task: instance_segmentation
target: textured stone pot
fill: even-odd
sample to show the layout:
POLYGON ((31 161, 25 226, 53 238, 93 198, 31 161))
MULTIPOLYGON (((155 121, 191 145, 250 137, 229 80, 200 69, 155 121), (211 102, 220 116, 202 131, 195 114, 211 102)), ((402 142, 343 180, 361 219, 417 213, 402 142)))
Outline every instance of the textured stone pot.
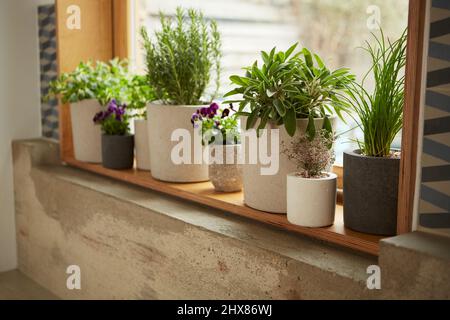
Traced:
POLYGON ((135 133, 135 145, 136 165, 137 169, 142 170, 150 170, 150 156, 148 128, 147 120, 143 119, 137 119, 134 121, 135 133))
POLYGON ((337 179, 337 175, 333 173, 327 173, 327 176, 322 178, 304 178, 297 173, 292 173, 287 176, 287 218, 290 223, 301 226, 308 227, 324 227, 334 224, 336 201, 337 179))
POLYGON ((211 163, 209 165, 209 178, 214 186, 215 190, 221 192, 236 192, 242 190, 242 164, 239 163, 239 159, 241 154, 241 145, 235 145, 214 145, 210 146, 211 163))
POLYGON ((102 135, 102 163, 105 168, 114 169, 129 169, 133 167, 134 157, 134 135, 102 135))
MULTIPOLYGON (((308 119, 297 119, 297 129, 295 137, 290 137, 283 126, 277 126, 274 124, 268 124, 265 129, 280 129, 279 130, 279 141, 280 145, 278 154, 279 160, 279 168, 276 174, 272 175, 261 175, 261 168, 267 168, 269 165, 262 164, 258 156, 257 164, 251 164, 248 160, 250 152, 248 143, 245 143, 245 159, 243 167, 243 183, 244 201, 246 205, 256 209, 273 213, 286 214, 287 210, 286 195, 286 178, 288 174, 297 170, 296 164, 294 160, 289 160, 287 156, 283 153, 281 145, 289 148, 293 139, 298 135, 303 134, 306 130, 308 119)), ((323 123, 323 119, 315 119, 315 124, 316 128, 322 128, 323 123)), ((271 132, 269 130, 267 134, 268 148, 270 151, 271 132)), ((246 122, 246 118, 242 116, 241 123, 242 130, 245 130, 246 122)), ((334 116, 331 120, 333 127, 335 127, 336 118, 334 116)))
POLYGON ((96 113, 102 110, 102 107, 97 100, 89 99, 91 100, 84 100, 76 103, 72 103, 70 107, 74 154, 76 160, 87 162, 98 163, 102 163, 101 140, 101 128, 92 121, 96 113))
POLYGON ((395 235, 397 223, 397 207, 400 159, 398 158, 387 158, 369 157, 361 155, 358 151, 344 153, 344 222, 345 226, 353 230, 368 233, 380 235, 395 235))
POLYGON ((194 135, 194 130, 190 120, 193 113, 202 106, 165 105, 154 103, 147 105, 149 143, 151 152, 150 154, 151 173, 154 178, 164 181, 173 182, 193 182, 208 181, 208 161, 202 161, 202 155, 195 157, 195 150, 200 150, 200 153, 207 153, 201 142, 201 133, 194 135), (180 152, 180 147, 182 144, 187 145, 190 150, 184 150, 184 152, 180 152), (179 136, 182 134, 188 134, 190 141, 186 141, 179 136), (180 155, 184 156, 188 161, 180 161, 180 155), (172 159, 172 154, 178 159, 172 159))

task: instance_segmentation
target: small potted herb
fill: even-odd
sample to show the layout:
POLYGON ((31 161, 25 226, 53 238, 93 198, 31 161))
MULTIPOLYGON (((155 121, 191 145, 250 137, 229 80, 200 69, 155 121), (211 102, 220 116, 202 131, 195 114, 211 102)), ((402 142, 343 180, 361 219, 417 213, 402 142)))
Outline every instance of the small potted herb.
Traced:
POLYGON ((357 231, 381 235, 395 235, 397 224, 397 205, 400 162, 400 150, 393 150, 391 146, 394 139, 402 128, 404 97, 404 68, 406 61, 406 30, 399 39, 393 42, 387 41, 381 31, 381 38, 374 35, 375 45, 368 44, 365 50, 369 53, 372 60, 372 66, 368 74, 373 74, 375 82, 375 87, 372 92, 366 91, 362 84, 355 83, 349 86, 349 101, 357 117, 357 121, 363 133, 363 140, 358 141, 359 148, 351 152, 344 152, 344 223, 346 227, 357 231))
POLYGON ((82 62, 71 72, 61 74, 55 81, 50 82, 50 88, 47 97, 58 96, 64 104, 70 103, 70 109, 72 133, 75 159, 87 162, 99 163, 102 161, 101 154, 101 133, 100 128, 92 123, 92 117, 98 112, 104 109, 104 106, 112 99, 123 100, 123 96, 127 90, 126 79, 128 71, 126 61, 121 61, 116 59, 106 63, 98 61, 94 64, 91 62, 82 62))
POLYGON ((114 99, 109 104, 107 109, 96 114, 93 120, 96 125, 100 125, 103 134, 101 141, 102 161, 104 168, 115 169, 129 169, 133 167, 134 153, 134 136, 130 134, 129 121, 129 117, 126 112, 126 105, 122 104, 118 104, 114 99))
MULTIPOLYGON (((331 133, 336 115, 341 117, 341 113, 346 110, 347 106, 343 95, 346 89, 345 85, 353 80, 354 76, 345 68, 331 70, 327 68, 320 57, 304 48, 297 53, 295 44, 286 51, 277 51, 274 47, 269 53, 261 52, 263 62, 260 67, 256 61, 252 66, 247 67, 245 76, 234 75, 229 78, 236 87, 224 96, 238 96, 238 99, 227 101, 239 104, 238 114, 242 116, 241 124, 245 130, 256 128, 258 132, 263 129, 279 129, 279 140, 281 144, 289 144, 298 135, 306 133, 310 137, 314 136, 316 130, 324 129, 331 133)), ((247 205, 258 210, 284 214, 287 210, 286 203, 286 180, 287 174, 296 170, 296 163, 280 151, 279 158, 279 171, 273 175, 261 175, 261 169, 267 165, 258 160, 257 164, 245 165, 243 169, 244 200, 247 205)), ((272 141, 271 130, 267 130, 266 141, 272 141)), ((244 154, 249 154, 249 150, 244 150, 244 154)))
POLYGON ((332 147, 334 140, 333 134, 325 130, 318 130, 313 138, 305 134, 298 135, 291 143, 291 145, 283 150, 289 159, 295 161, 299 171, 287 175, 287 217, 289 222, 296 225, 307 227, 322 227, 331 225, 334 221, 336 201, 337 175, 327 171, 334 160, 334 153, 332 147))
POLYGON ((136 75, 131 78, 129 87, 127 100, 128 104, 127 109, 131 112, 134 119, 135 139, 136 167, 140 170, 150 170, 150 154, 149 141, 148 126, 146 106, 150 102, 154 100, 154 93, 152 88, 148 85, 146 76, 136 75))
POLYGON ((223 192, 236 192, 242 190, 242 166, 240 162, 241 151, 240 140, 240 135, 238 121, 232 108, 221 109, 217 103, 213 103, 208 107, 203 107, 197 110, 191 117, 191 122, 195 128, 201 127, 201 131, 203 139, 203 143, 210 145, 209 177, 216 191, 223 192))
MULTIPOLYGON (((217 94, 220 81, 220 74, 221 44, 220 37, 215 20, 206 21, 201 12, 193 9, 185 10, 177 7, 176 16, 172 19, 160 14, 161 30, 155 32, 155 36, 151 39, 144 28, 142 31, 143 42, 146 53, 145 62, 146 62, 148 83, 155 90, 156 102, 148 104, 147 111, 149 126, 149 137, 151 153, 151 173, 154 178, 165 181, 176 182, 195 182, 208 180, 208 164, 204 162, 198 163, 195 158, 194 152, 187 156, 188 162, 178 163, 171 158, 172 150, 177 146, 178 142, 172 140, 172 135, 177 129, 188 132, 192 136, 194 130, 187 120, 199 106, 206 106, 217 94), (211 94, 206 94, 206 89, 214 79, 215 88, 211 94)), ((194 143, 192 138, 191 150, 202 148, 194 143)))

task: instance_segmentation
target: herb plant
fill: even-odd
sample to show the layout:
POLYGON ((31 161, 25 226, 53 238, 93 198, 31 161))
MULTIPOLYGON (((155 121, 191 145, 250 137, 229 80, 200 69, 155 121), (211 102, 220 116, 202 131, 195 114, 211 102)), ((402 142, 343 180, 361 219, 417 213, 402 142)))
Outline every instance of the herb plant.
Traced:
POLYGON ((294 160, 297 164, 297 167, 300 171, 303 178, 320 178, 325 176, 325 172, 330 165, 334 162, 334 154, 332 146, 334 142, 334 136, 324 129, 322 129, 317 131, 313 139, 309 138, 305 132, 299 135, 291 142, 291 146, 283 149, 283 153, 285 153, 290 160, 294 160))
POLYGON ((85 63, 81 62, 74 71, 68 73, 64 73, 54 81, 50 83, 49 92, 45 99, 55 96, 59 96, 63 103, 73 103, 88 99, 96 99, 102 105, 106 105, 111 99, 116 99, 122 102, 125 98, 128 87, 128 81, 127 74, 128 74, 127 61, 115 59, 107 63, 99 61, 94 64, 90 61, 85 63))
POLYGON ((197 110, 191 117, 191 122, 195 128, 201 125, 201 131, 204 143, 211 144, 213 143, 227 145, 240 143, 240 135, 238 121, 236 117, 232 108, 221 109, 217 103, 213 103, 208 107, 204 107, 197 110))
POLYGON ((106 135, 128 135, 130 131, 129 124, 129 117, 126 112, 126 104, 120 104, 115 100, 111 100, 108 107, 105 111, 101 111, 96 114, 93 120, 95 124, 101 125, 102 132, 106 135))
POLYGON ((220 78, 221 41, 216 22, 212 19, 208 24, 205 20, 202 13, 193 9, 185 10, 177 7, 175 21, 168 18, 160 12, 161 31, 155 32, 155 38, 151 39, 143 27, 141 31, 146 57, 147 76, 150 86, 154 88, 157 99, 167 104, 188 105, 201 104, 206 89, 211 79, 211 72, 215 71, 215 91, 212 95, 211 100, 216 96, 219 88, 220 78))
POLYGON ((149 102, 155 100, 155 95, 153 89, 148 85, 146 77, 141 75, 134 75, 130 80, 128 85, 127 96, 125 100, 128 104, 127 109, 133 111, 133 117, 138 118, 146 119, 147 116, 146 111, 146 107, 149 102))
POLYGON ((399 39, 393 42, 386 40, 382 31, 379 37, 372 33, 375 40, 375 46, 366 41, 366 46, 364 50, 369 53, 372 60, 372 66, 361 84, 353 83, 348 86, 349 90, 349 103, 359 119, 358 123, 362 130, 364 135, 363 141, 357 141, 363 155, 377 157, 387 157, 391 156, 391 145, 395 137, 402 128, 403 118, 404 92, 404 67, 406 63, 406 45, 407 35, 405 30, 399 39), (370 93, 363 87, 365 78, 372 72, 375 82, 375 89, 370 93))
POLYGON ((315 133, 314 118, 324 118, 324 128, 331 133, 331 124, 329 118, 333 109, 343 121, 341 112, 347 110, 347 105, 342 96, 345 92, 346 84, 354 80, 354 76, 350 74, 348 69, 344 68, 331 71, 325 66, 321 58, 316 54, 311 53, 308 49, 304 48, 298 53, 294 52, 298 44, 294 44, 286 51, 276 51, 276 47, 269 52, 261 52, 263 63, 259 68, 257 61, 250 67, 243 68, 247 71, 245 76, 232 75, 229 80, 238 87, 229 92, 225 96, 241 95, 242 99, 227 101, 239 103, 239 110, 238 114, 248 116, 246 127, 248 129, 254 127, 258 119, 260 119, 258 131, 266 126, 267 122, 271 121, 279 125, 283 125, 290 136, 294 136, 296 129, 296 119, 305 118, 309 119, 307 133, 309 138, 313 140, 315 133))

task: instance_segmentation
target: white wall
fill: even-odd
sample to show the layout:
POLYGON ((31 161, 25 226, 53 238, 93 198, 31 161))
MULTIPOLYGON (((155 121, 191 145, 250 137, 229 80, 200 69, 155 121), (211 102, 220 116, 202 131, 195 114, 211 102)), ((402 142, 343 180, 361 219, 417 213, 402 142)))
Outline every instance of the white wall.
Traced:
POLYGON ((41 135, 40 108, 38 34, 37 5, 54 2, 50 0, 0 0, 0 120, 0 272, 15 268, 17 263, 16 250, 12 166, 11 147, 11 140, 18 139, 36 137, 41 135))

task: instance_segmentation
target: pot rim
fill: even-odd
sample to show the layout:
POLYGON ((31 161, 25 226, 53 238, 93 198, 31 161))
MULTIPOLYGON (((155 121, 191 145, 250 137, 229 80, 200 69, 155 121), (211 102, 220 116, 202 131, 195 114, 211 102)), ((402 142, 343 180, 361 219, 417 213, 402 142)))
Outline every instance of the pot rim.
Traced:
POLYGON ((391 151, 399 151, 400 153, 400 157, 396 158, 379 157, 369 156, 364 155, 360 153, 361 150, 359 149, 344 151, 344 154, 355 157, 369 159, 373 160, 388 161, 400 161, 401 157, 401 149, 392 148, 391 151))
POLYGON ((190 105, 181 105, 167 104, 163 104, 161 101, 157 100, 158 101, 154 101, 147 103, 147 108, 150 107, 170 108, 198 108, 210 106, 210 104, 204 103, 206 104, 190 105))
POLYGON ((309 181, 318 181, 316 182, 331 180, 335 180, 338 178, 337 174, 336 174, 332 172, 323 172, 325 173, 329 176, 321 178, 305 178, 298 175, 299 172, 298 171, 296 172, 292 172, 288 174, 287 173, 287 177, 291 177, 297 179, 309 181))
POLYGON ((128 137, 133 137, 136 135, 131 133, 130 134, 122 135, 110 135, 102 133, 102 136, 107 137, 125 137, 123 138, 128 137))

